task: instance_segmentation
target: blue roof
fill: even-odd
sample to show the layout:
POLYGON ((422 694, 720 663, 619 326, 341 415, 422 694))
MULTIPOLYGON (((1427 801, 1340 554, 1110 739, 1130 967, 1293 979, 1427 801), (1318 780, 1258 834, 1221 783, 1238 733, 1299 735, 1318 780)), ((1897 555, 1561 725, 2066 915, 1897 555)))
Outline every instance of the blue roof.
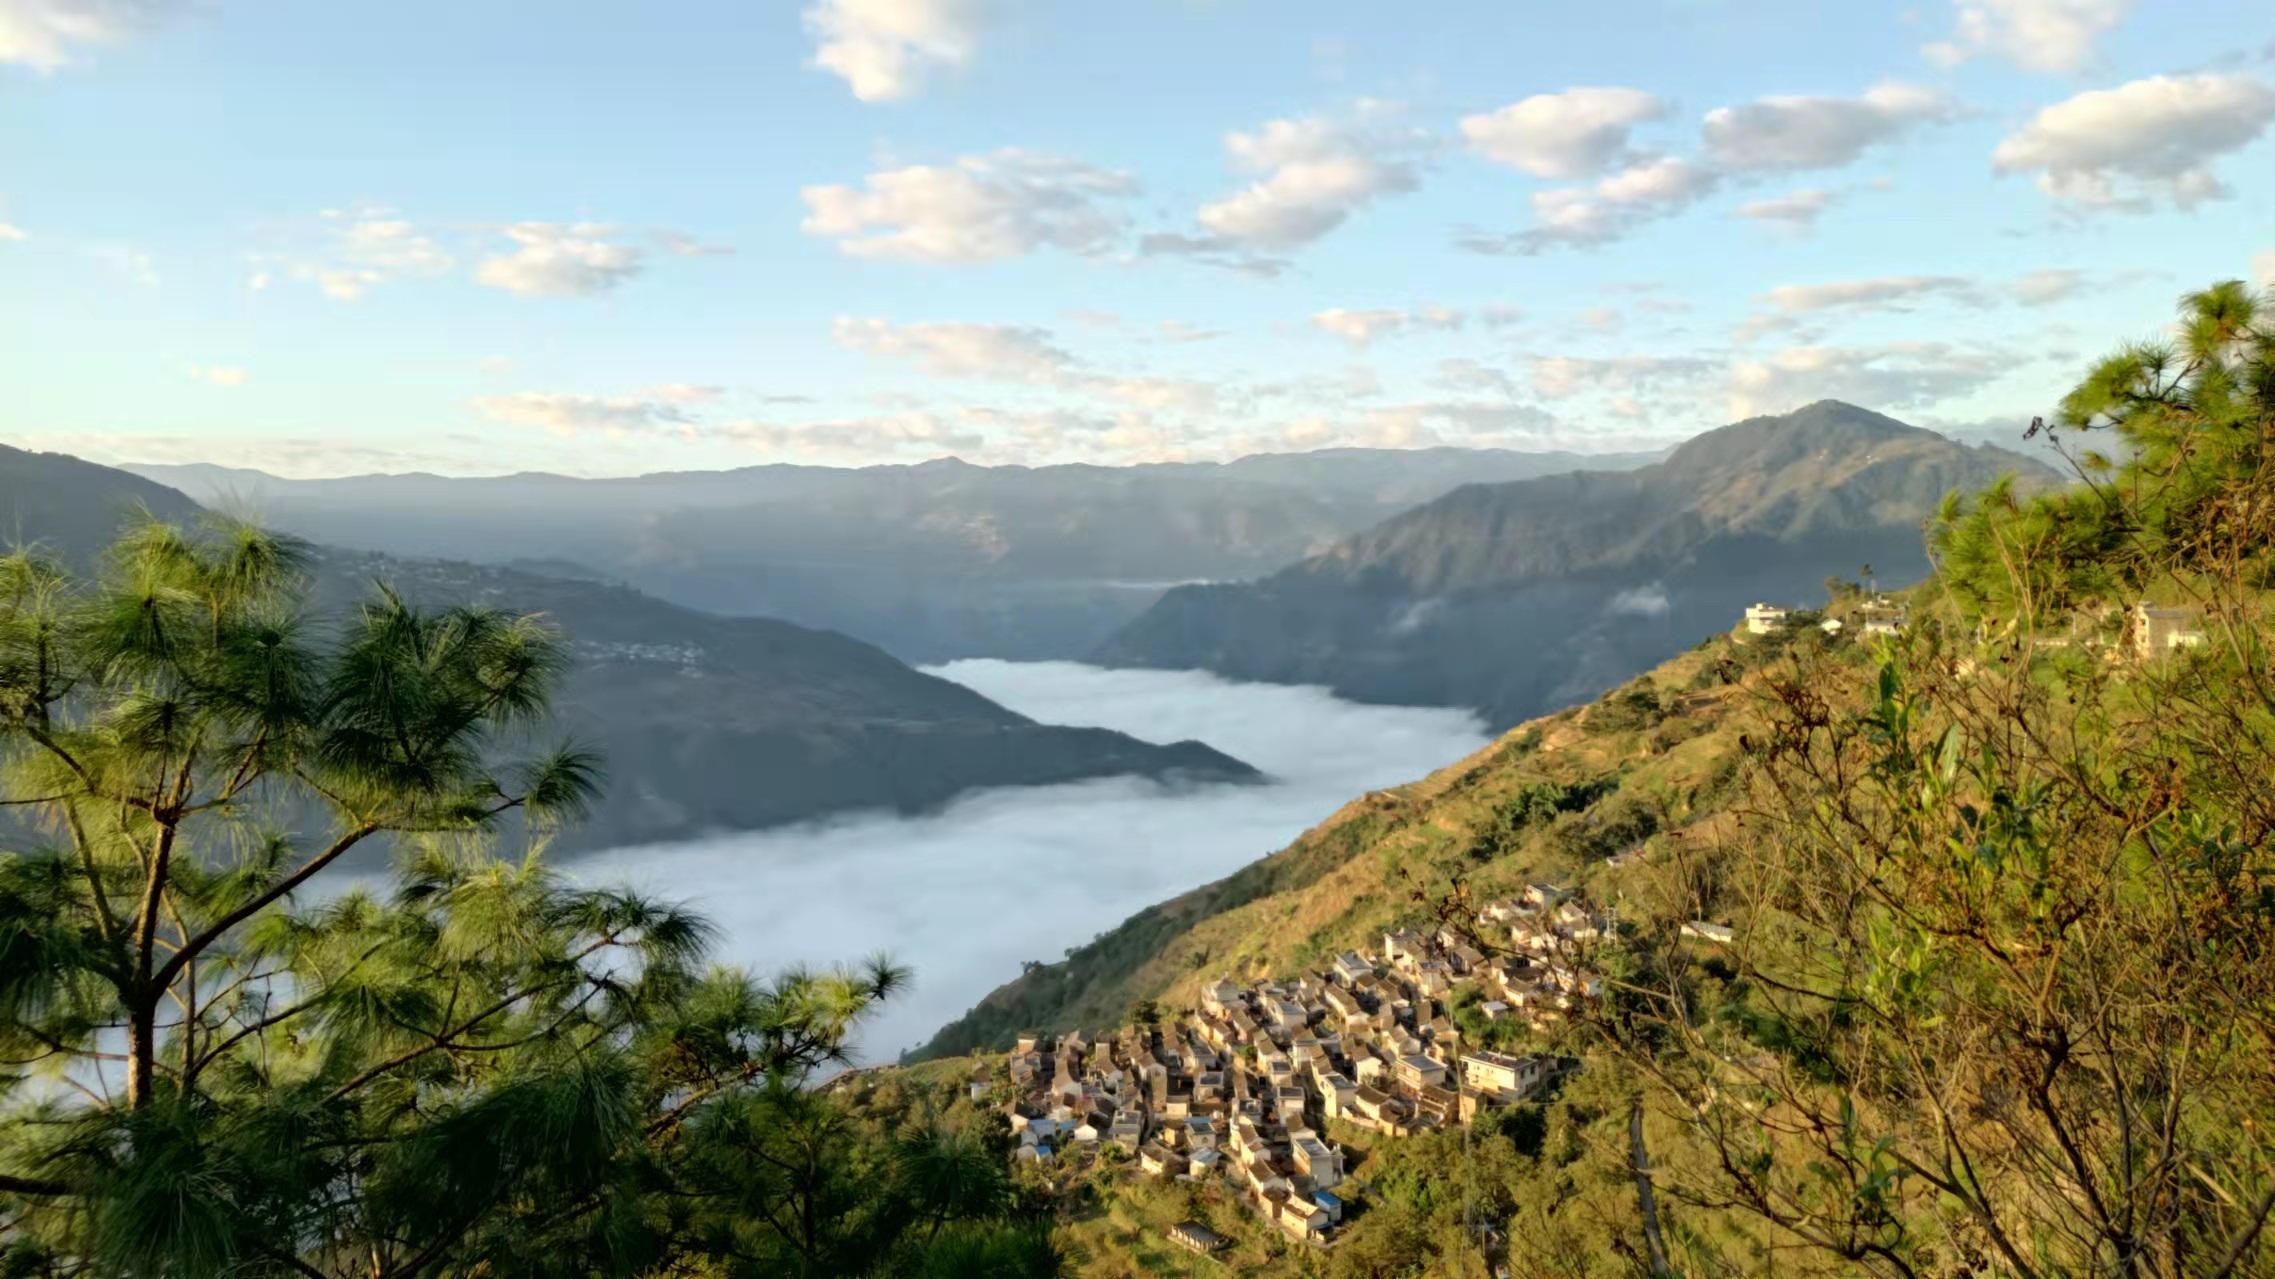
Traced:
POLYGON ((1342 1205, 1342 1201, 1336 1196, 1324 1191, 1314 1191, 1312 1197, 1320 1206, 1338 1210, 1342 1205))

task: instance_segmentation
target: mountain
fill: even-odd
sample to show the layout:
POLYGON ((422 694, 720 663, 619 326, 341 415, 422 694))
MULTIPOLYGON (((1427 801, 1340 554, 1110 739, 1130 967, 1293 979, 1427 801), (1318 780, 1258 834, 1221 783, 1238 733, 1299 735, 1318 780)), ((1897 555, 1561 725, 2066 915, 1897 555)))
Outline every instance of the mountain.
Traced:
MULTIPOLYGON (((1041 725, 957 684, 916 671, 879 649, 839 634, 769 619, 715 617, 616 584, 450 561, 318 548, 313 598, 320 611, 346 608, 383 580, 422 604, 475 603, 547 615, 571 639, 578 660, 559 707, 564 730, 606 754, 609 788, 593 816, 560 840, 566 850, 672 840, 870 809, 925 811, 974 788, 1042 784, 1121 774, 1200 782, 1245 781, 1254 769, 1199 742, 1155 745, 1109 730, 1041 725)), ((0 451, 0 504, 23 533, 84 566, 139 509, 174 521, 203 513, 186 496, 142 478, 61 455, 0 451)))
POLYGON ((1113 665, 1208 669, 1233 678, 1326 685, 1355 700, 1472 706, 1500 725, 1593 695, 1718 630, 1755 599, 1794 603, 1820 597, 1827 575, 1856 576, 1867 563, 1894 581, 1926 573, 1921 522, 1950 489, 1978 487, 2010 470, 2032 485, 2056 482, 2049 467, 2003 449, 1967 445, 1849 404, 1825 400, 1784 416, 1749 419, 1696 437, 1656 464, 1622 472, 1582 473, 1462 487, 1254 582, 1179 586, 1096 651, 1094 659, 1113 665))
POLYGON ((572 848, 610 847, 776 825, 856 809, 923 811, 977 787, 1048 784, 1123 773, 1194 782, 1246 781, 1257 776, 1252 768, 1197 741, 1157 746, 1111 730, 1042 725, 958 684, 916 671, 876 647, 836 634, 769 619, 719 617, 676 606, 618 585, 453 562, 326 550, 322 592, 333 601, 356 597, 367 583, 385 579, 419 603, 474 602, 546 614, 573 642, 578 663, 559 708, 564 729, 606 755, 609 783, 603 804, 563 842, 572 848))
POLYGON ((1076 657, 1096 646, 1177 583, 1248 578, 1332 545, 1340 538, 1463 483, 1643 464, 1649 456, 1448 449, 1261 454, 1226 463, 977 467, 954 459, 857 469, 779 465, 606 480, 535 474, 463 479, 417 474, 298 481, 208 464, 132 468, 201 499, 328 544, 417 556, 465 557, 473 547, 485 562, 579 565, 572 575, 616 579, 663 598, 708 612, 771 616, 859 635, 915 663, 978 655, 1018 658, 1076 657))
POLYGON ((143 477, 62 454, 26 451, 0 444, 0 535, 9 547, 37 545, 83 568, 108 544, 121 527, 147 513, 172 521, 193 517, 200 511, 196 503, 175 489, 143 477))

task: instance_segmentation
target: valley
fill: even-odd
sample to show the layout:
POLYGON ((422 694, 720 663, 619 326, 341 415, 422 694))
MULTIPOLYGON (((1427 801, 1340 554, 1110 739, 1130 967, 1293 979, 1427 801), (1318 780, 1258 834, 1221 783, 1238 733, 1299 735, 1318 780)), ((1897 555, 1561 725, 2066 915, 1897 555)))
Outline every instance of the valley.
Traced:
POLYGON ((287 3, 279 0, 0 0, 0 1279, 2275 1279, 2275 32, 2266 0, 1592 0, 1591 4, 1001 0, 287 3))

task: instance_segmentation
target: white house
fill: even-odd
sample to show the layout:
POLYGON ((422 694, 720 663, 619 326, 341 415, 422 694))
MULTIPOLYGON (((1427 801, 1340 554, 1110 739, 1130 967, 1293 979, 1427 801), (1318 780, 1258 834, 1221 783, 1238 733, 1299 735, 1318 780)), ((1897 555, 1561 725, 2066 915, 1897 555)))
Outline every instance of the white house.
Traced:
POLYGON ((1756 603, 1745 609, 1745 621, 1749 634, 1764 635, 1782 630, 1789 616, 1789 609, 1765 603, 1756 603))

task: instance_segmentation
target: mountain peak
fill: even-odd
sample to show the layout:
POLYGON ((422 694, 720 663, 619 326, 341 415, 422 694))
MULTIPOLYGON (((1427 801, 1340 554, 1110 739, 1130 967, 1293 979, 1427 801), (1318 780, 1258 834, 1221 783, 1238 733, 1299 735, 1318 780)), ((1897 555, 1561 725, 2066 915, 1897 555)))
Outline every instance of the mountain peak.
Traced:
POLYGON ((1825 398, 1784 414, 1755 416, 1700 434, 1678 447, 1667 459, 1670 467, 1724 469, 1734 467, 1757 470, 1781 467, 1820 451, 1846 449, 1898 439, 1944 439, 1935 433, 1844 401, 1825 398))

